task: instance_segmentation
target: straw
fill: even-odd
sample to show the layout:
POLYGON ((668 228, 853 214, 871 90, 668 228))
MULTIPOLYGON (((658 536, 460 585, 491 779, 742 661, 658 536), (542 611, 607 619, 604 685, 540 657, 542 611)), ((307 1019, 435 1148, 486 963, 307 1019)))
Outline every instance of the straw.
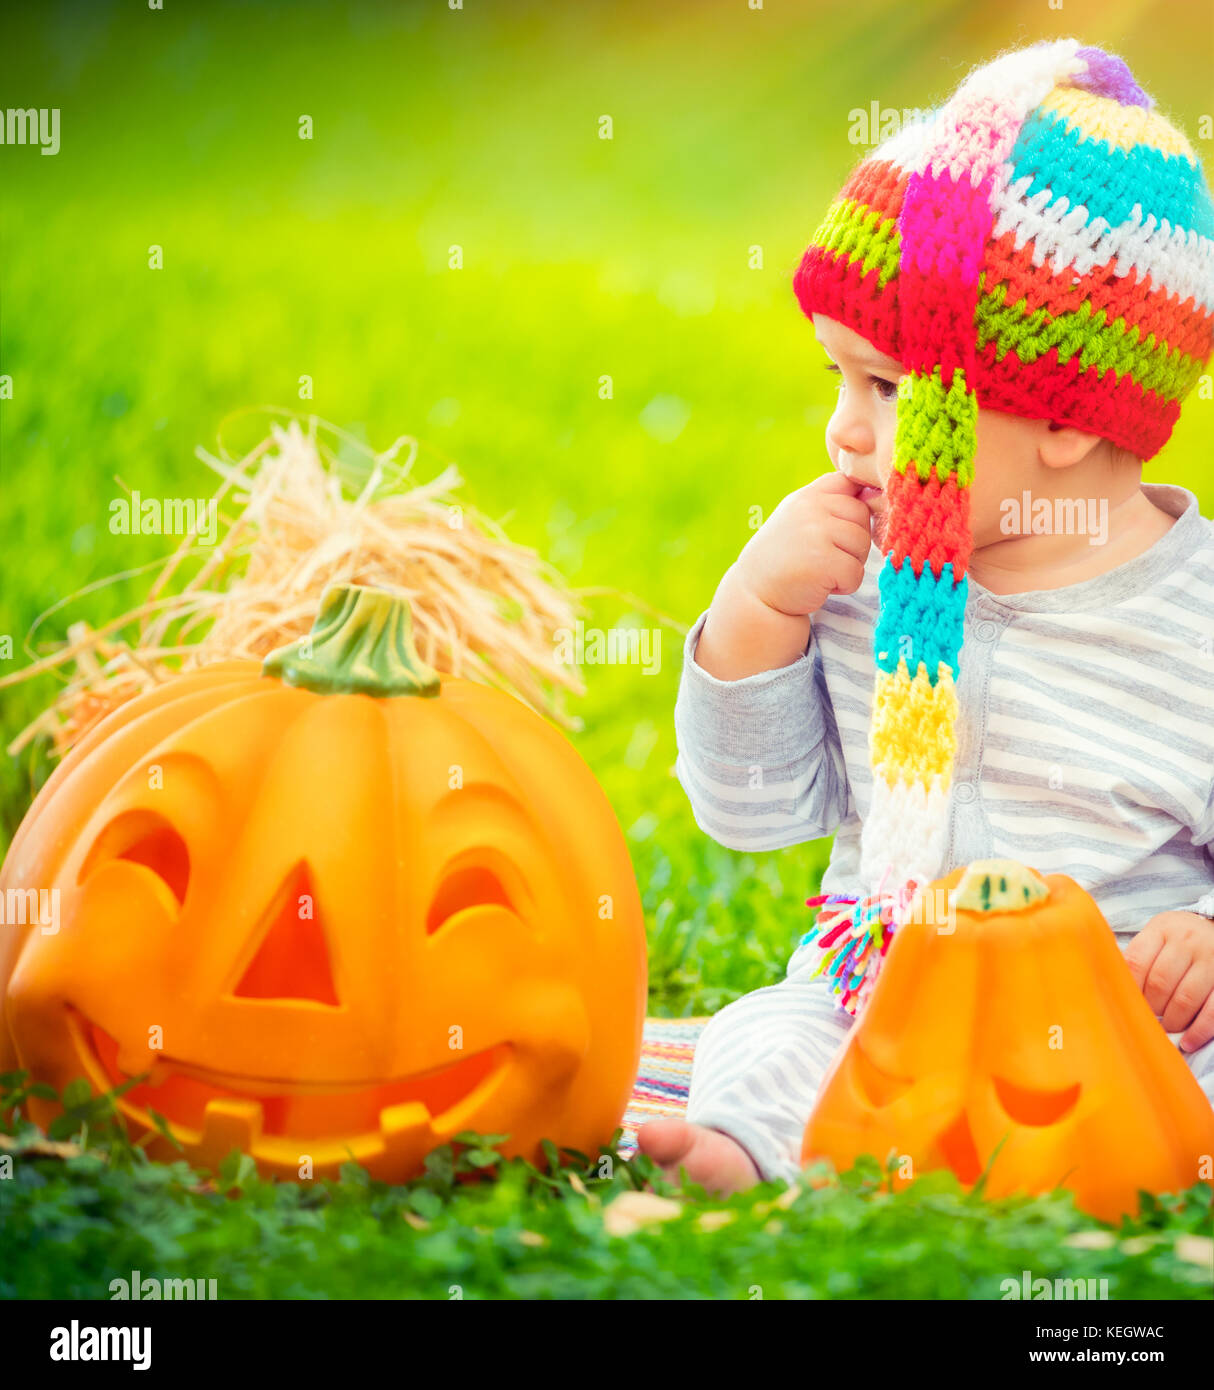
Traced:
POLYGON ((563 708, 566 695, 584 693, 577 665, 558 659, 557 632, 574 627, 582 606, 559 574, 531 549, 512 543, 497 524, 453 496, 463 480, 453 464, 424 484, 413 479, 418 442, 405 435, 379 454, 314 416, 271 425, 270 434, 238 462, 197 450, 198 457, 219 475, 217 544, 201 545, 197 527, 160 566, 145 601, 97 629, 80 620, 67 626, 67 639, 40 657, 29 644, 40 626, 84 594, 139 573, 131 570, 87 586, 40 614, 26 639, 31 664, 0 680, 0 689, 54 670, 67 678, 63 690, 8 746, 13 755, 41 733, 51 737, 54 754, 61 755, 112 709, 181 672, 230 658, 261 661, 267 653, 309 631, 324 588, 340 581, 385 587, 409 599, 420 658, 440 672, 505 689, 568 728, 578 724, 563 708), (323 439, 321 431, 341 439, 340 458, 323 439))

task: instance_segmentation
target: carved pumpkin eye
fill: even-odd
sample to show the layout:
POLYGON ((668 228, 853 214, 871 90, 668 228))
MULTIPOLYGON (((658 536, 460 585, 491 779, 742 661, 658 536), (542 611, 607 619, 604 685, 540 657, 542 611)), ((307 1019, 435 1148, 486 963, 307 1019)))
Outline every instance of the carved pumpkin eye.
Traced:
POLYGON ((858 1046, 854 1049, 857 1080, 871 1103, 878 1107, 886 1107, 911 1087, 911 1080, 888 1073, 878 1066, 864 1049, 858 1046))
POLYGON ((119 815, 101 832, 85 860, 77 880, 82 884, 104 864, 116 860, 138 865, 154 874, 167 888, 179 907, 184 904, 190 876, 189 852, 182 835, 158 813, 142 810, 132 810, 119 815))
POLYGON ((458 914, 471 908, 489 905, 498 905, 517 912, 515 897, 506 889, 502 875, 493 868, 481 862, 465 862, 451 866, 444 875, 431 903, 427 916, 427 933, 432 935, 458 914))
POLYGON ((1079 1083, 1057 1090, 1041 1090, 1020 1086, 996 1075, 993 1080, 999 1102, 1010 1118, 1023 1125, 1040 1127, 1056 1123, 1072 1110, 1077 1102, 1080 1091, 1079 1083))

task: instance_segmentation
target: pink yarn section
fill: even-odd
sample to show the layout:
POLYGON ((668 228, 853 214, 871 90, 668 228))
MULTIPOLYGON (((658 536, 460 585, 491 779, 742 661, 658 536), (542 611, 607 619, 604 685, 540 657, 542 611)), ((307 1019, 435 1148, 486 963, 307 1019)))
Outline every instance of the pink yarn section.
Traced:
POLYGON ((900 303, 903 364, 910 370, 927 374, 939 363, 944 385, 950 384, 956 367, 971 367, 978 282, 993 221, 990 180, 972 188, 966 178, 955 184, 952 175, 926 173, 911 176, 898 226, 902 247, 900 303))
POLYGON ((966 178, 956 184, 951 174, 924 174, 910 177, 898 228, 902 245, 901 271, 940 275, 951 281, 976 284, 983 265, 986 242, 992 229, 991 181, 986 180, 973 189, 966 178))

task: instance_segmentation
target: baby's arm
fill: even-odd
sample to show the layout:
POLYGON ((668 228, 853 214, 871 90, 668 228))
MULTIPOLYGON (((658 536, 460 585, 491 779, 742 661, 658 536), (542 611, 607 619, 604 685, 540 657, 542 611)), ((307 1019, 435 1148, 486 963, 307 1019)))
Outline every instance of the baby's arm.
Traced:
POLYGON ((820 658, 812 642, 811 615, 833 593, 855 592, 862 580, 870 541, 868 506, 855 497, 856 486, 833 473, 786 497, 722 580, 709 612, 689 633, 675 717, 679 753, 676 769, 700 827, 724 846, 746 850, 773 849, 831 834, 847 812, 848 788, 838 731, 823 682, 820 658))

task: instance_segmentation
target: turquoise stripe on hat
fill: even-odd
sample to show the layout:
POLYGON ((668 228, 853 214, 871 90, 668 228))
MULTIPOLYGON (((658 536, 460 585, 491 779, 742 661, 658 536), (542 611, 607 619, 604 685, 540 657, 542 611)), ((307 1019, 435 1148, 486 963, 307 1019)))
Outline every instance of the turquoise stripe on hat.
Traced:
POLYGON ((962 646, 968 577, 955 581, 952 561, 943 563, 938 580, 928 564, 917 576, 909 560, 904 560, 900 567, 894 564, 892 554, 887 554, 878 577, 880 601, 878 620, 874 632, 874 651, 877 665, 886 672, 896 672, 900 659, 905 659, 910 676, 915 676, 920 660, 925 664, 931 685, 937 685, 939 663, 943 661, 955 677, 959 671, 959 653, 962 646))
POLYGON ((1140 204, 1145 214, 1214 240, 1214 206, 1199 166, 1187 159, 1140 144, 1129 150, 1111 147, 1107 141, 1082 134, 1057 113, 1038 109, 1025 121, 1011 155, 1013 182, 1029 176, 1033 180, 1022 200, 1048 189, 1053 201, 1066 196, 1071 206, 1085 205, 1090 220, 1102 216, 1113 228, 1131 219, 1134 204, 1140 204))

